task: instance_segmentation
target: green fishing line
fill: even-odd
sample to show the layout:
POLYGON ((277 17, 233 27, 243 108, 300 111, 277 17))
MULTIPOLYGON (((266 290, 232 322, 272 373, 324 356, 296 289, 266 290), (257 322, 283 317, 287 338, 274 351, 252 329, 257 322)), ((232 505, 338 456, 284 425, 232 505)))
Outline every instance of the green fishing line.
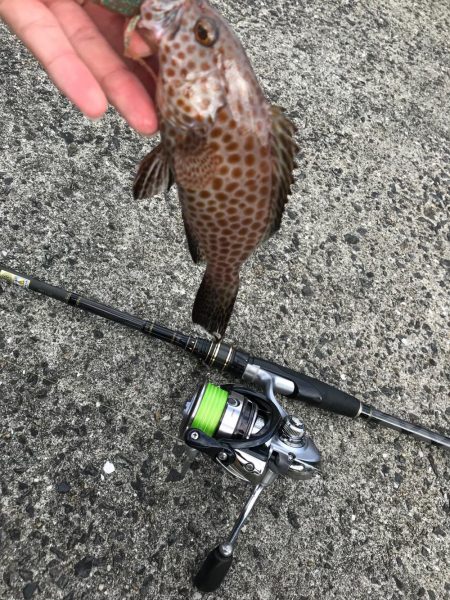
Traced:
POLYGON ((206 388, 191 427, 202 431, 208 436, 213 437, 219 425, 221 418, 226 406, 228 397, 228 392, 219 387, 209 383, 206 388))

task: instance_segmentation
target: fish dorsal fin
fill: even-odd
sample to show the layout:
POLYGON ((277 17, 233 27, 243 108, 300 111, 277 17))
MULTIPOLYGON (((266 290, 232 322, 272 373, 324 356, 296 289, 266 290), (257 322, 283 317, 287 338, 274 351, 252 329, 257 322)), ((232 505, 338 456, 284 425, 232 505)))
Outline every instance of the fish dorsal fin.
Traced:
POLYGON ((265 237, 266 239, 273 235, 280 227, 284 208, 291 190, 291 186, 294 180, 293 171, 296 165, 294 158, 298 150, 298 147, 294 139, 294 134, 296 130, 294 125, 283 113, 282 108, 272 105, 271 110, 272 119, 271 142, 271 150, 273 166, 272 191, 272 199, 268 226, 265 237))
POLYGON ((149 198, 155 195, 169 190, 174 180, 169 164, 168 157, 163 144, 160 144, 150 152, 142 161, 139 167, 134 183, 133 191, 135 199, 149 198))

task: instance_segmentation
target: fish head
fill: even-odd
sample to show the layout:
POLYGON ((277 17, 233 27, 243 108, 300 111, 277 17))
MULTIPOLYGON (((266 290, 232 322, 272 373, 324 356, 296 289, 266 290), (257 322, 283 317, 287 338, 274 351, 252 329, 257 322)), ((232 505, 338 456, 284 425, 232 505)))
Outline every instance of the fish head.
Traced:
POLYGON ((159 62, 159 79, 157 89, 157 104, 161 119, 180 129, 207 129, 213 125, 220 107, 228 106, 238 122, 250 124, 255 114, 255 102, 262 104, 261 92, 243 47, 226 21, 206 0, 144 0, 141 9, 140 33, 155 49, 159 62))

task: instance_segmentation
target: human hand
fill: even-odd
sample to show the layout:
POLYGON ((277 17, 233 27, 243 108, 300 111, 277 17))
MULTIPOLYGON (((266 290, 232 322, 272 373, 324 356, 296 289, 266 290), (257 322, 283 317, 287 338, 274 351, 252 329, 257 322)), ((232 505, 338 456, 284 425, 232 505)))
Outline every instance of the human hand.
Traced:
POLYGON ((152 135, 157 129, 157 119, 153 102, 154 83, 150 75, 136 62, 123 58, 123 38, 126 19, 88 1, 81 7, 76 0, 0 0, 0 16, 38 59, 56 86, 88 117, 94 119, 101 117, 107 109, 109 101, 135 130, 145 135, 152 135))

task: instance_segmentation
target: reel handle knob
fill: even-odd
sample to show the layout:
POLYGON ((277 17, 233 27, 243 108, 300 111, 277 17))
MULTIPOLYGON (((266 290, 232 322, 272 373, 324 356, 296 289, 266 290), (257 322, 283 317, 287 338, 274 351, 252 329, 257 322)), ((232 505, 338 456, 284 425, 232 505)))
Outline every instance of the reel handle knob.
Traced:
POLYGON ((232 545, 227 544, 222 544, 217 546, 209 553, 198 572, 194 577, 193 581, 195 586, 202 592, 211 592, 216 590, 221 584, 228 572, 232 563, 233 553, 232 545))

